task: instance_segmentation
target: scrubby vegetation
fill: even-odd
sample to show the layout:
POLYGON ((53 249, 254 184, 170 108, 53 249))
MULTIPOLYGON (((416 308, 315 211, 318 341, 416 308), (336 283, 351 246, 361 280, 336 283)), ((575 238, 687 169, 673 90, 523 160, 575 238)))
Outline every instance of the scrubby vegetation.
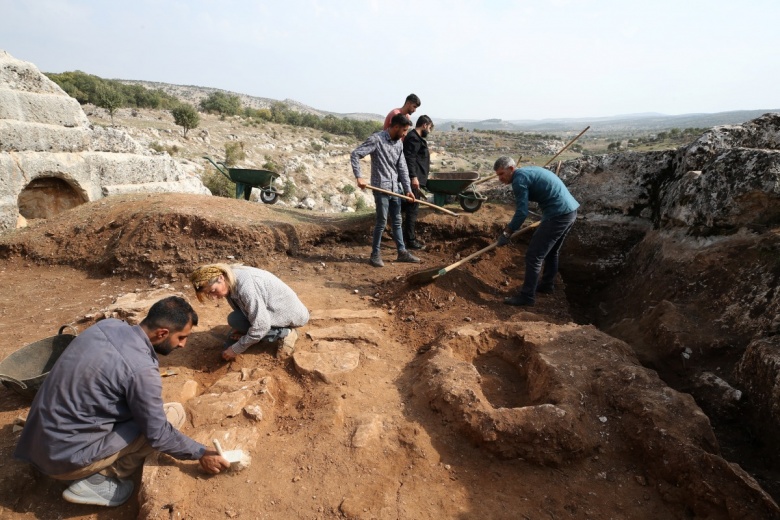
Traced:
POLYGON ((241 111, 242 106, 240 98, 236 95, 232 95, 221 92, 214 92, 200 102, 200 107, 204 112, 217 113, 226 116, 238 115, 241 111))
POLYGON ((244 108, 244 116, 255 120, 317 129, 331 134, 351 136, 363 140, 373 133, 382 129, 382 123, 375 121, 361 121, 329 115, 323 117, 290 109, 285 103, 277 102, 272 104, 271 109, 262 109, 244 108))
MULTIPOLYGON (((190 111, 191 106, 183 103, 176 97, 158 89, 152 90, 140 85, 128 85, 115 80, 109 80, 79 71, 45 74, 56 83, 69 95, 78 100, 80 104, 92 104, 107 109, 112 117, 117 108, 127 107, 178 110, 181 117, 187 112, 186 124, 175 123, 183 127, 185 136, 188 130, 197 127, 190 111)), ((246 124, 255 125, 266 122, 316 129, 331 134, 354 137, 362 141, 373 133, 382 129, 382 123, 377 121, 364 121, 327 115, 323 117, 294 110, 284 103, 275 101, 270 108, 255 109, 243 106, 239 96, 215 90, 199 103, 200 111, 218 114, 224 117, 241 116, 246 120, 246 124)))
POLYGON ((78 71, 59 73, 46 73, 44 74, 57 84, 69 95, 74 98, 82 105, 90 103, 107 109, 101 98, 106 99, 110 95, 112 105, 118 98, 119 102, 116 108, 129 107, 159 109, 172 109, 179 105, 180 101, 175 97, 160 90, 151 90, 139 85, 129 85, 113 80, 103 79, 97 76, 78 71))

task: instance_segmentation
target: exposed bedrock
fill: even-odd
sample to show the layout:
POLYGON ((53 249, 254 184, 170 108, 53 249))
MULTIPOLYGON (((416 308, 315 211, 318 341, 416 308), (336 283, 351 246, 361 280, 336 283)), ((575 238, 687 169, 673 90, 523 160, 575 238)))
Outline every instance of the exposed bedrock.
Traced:
MULTIPOLYGON (((660 371, 662 376, 694 395, 705 410, 733 418, 749 403, 752 409, 771 410, 777 392, 774 371, 775 336, 780 332, 780 300, 777 293, 780 262, 780 116, 771 113, 739 126, 715 127, 686 147, 667 152, 624 153, 579 159, 562 164, 561 175, 582 205, 579 219, 563 249, 561 269, 577 318, 594 324, 631 345, 643 363, 660 371), (731 370, 739 361, 739 370, 731 370)), ((762 415, 765 441, 776 444, 780 417, 775 413, 762 415)))

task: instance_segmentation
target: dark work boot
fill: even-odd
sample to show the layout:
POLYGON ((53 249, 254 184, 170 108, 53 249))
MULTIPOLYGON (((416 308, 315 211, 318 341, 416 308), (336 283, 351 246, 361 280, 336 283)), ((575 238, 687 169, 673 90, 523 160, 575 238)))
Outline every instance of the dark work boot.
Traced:
POLYGON ((420 263, 420 259, 413 255, 407 250, 398 253, 398 258, 397 256, 396 262, 416 263, 420 263))
POLYGON ((527 306, 532 307, 536 303, 531 299, 524 295, 520 294, 516 294, 516 295, 506 298, 503 301, 505 304, 515 306, 527 306))
POLYGON ((426 246, 423 242, 416 239, 411 239, 409 240, 405 240, 405 243, 408 249, 417 250, 424 250, 426 246))

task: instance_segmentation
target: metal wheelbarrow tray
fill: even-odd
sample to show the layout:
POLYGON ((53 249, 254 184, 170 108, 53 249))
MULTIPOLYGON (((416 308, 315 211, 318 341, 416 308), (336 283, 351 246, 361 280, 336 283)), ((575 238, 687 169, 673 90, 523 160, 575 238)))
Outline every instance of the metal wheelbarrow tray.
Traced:
POLYGON ((434 203, 439 206, 444 206, 448 196, 457 196, 461 206, 466 212, 476 212, 487 198, 477 192, 473 185, 474 181, 479 180, 479 174, 476 172, 439 172, 431 175, 427 181, 425 189, 434 194, 434 203))
POLYGON ((276 203, 279 195, 284 194, 274 187, 273 183, 280 175, 269 170, 234 168, 228 168, 224 163, 213 161, 210 157, 204 156, 203 158, 207 160, 224 176, 236 184, 236 199, 250 200, 252 188, 257 188, 261 191, 260 198, 263 203, 270 204, 276 203))
POLYGON ((67 325, 60 328, 58 334, 29 344, 14 352, 0 363, 0 380, 4 386, 27 398, 32 399, 59 357, 76 336, 72 334, 62 334, 67 325))

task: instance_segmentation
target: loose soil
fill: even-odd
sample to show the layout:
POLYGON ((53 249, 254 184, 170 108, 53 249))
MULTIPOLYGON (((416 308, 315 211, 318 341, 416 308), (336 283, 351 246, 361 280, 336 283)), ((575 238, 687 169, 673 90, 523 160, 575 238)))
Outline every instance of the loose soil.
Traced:
MULTIPOLYGON (((239 473, 211 476, 198 473, 196 463, 160 458, 167 475, 178 475, 177 502, 187 505, 143 513, 153 518, 553 518, 691 518, 691 512, 664 499, 671 492, 648 484, 639 461, 617 439, 602 453, 555 467, 543 467, 523 460, 499 458, 450 428, 446 420, 411 390, 420 360, 438 337, 462 325, 533 320, 561 324, 572 321, 564 292, 541 296, 532 313, 501 304, 520 282, 525 243, 495 250, 425 286, 410 286, 405 279, 417 270, 446 265, 491 243, 512 209, 488 202, 478 212, 455 219, 426 210, 420 221, 421 237, 429 244, 421 265, 395 263, 392 241, 384 240, 385 269, 372 268, 368 263, 373 213, 346 216, 317 214, 228 199, 183 195, 142 195, 102 199, 0 237, 0 275, 6 289, 0 292, 0 360, 27 344, 56 333, 62 323, 84 330, 120 295, 163 288, 178 291, 195 301, 185 275, 197 265, 218 261, 239 262, 272 271, 290 285, 310 309, 385 310, 378 318, 345 320, 381 332, 385 345, 363 345, 359 368, 334 385, 298 375, 291 362, 277 359, 273 348, 256 346, 231 364, 219 359, 228 305, 195 304, 201 322, 185 348, 161 359, 161 367, 177 373, 163 379, 166 398, 175 398, 185 380, 192 379, 204 390, 231 372, 258 368, 275 380, 280 400, 273 413, 255 425, 260 432, 251 467, 239 473), (371 449, 358 449, 353 433, 362 428, 379 432, 371 449)), ((26 416, 30 402, 0 387, 0 517, 11 519, 132 519, 144 509, 137 496, 117 509, 72 505, 60 499, 65 484, 40 475, 11 458, 18 434, 12 430, 15 418, 26 416)), ((523 377, 497 357, 485 357, 474 361, 487 396, 495 407, 522 407, 523 377)), ((305 331, 344 321, 332 319, 332 323, 311 323, 301 330, 300 349, 311 343, 305 331)), ((226 429, 248 419, 240 417, 222 424, 226 429)), ((191 423, 183 431, 193 434, 191 423)))

